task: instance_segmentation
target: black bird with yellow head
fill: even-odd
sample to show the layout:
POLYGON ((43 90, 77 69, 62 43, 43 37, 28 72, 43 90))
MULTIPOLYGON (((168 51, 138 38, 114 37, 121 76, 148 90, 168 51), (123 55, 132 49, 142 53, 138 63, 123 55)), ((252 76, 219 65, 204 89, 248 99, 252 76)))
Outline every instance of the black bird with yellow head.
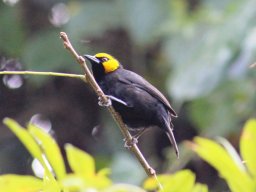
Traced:
POLYGON ((177 145, 173 132, 173 124, 171 123, 172 117, 177 117, 177 115, 164 95, 152 85, 142 77, 137 74, 122 67, 117 59, 110 55, 105 53, 99 53, 93 56, 89 55, 84 56, 91 62, 93 74, 97 82, 107 96, 108 95, 112 102, 114 108, 121 116, 125 124, 130 128, 136 130, 143 130, 149 127, 156 126, 165 131, 170 141, 174 147, 177 157, 179 156, 179 153, 177 145))

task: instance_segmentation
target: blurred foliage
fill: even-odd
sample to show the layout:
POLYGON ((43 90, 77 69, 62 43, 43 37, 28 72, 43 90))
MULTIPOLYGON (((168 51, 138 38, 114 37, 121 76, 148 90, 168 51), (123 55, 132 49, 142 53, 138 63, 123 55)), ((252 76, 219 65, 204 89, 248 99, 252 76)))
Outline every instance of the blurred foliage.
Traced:
MULTIPOLYGON (((66 144, 65 149, 67 156, 68 163, 73 173, 67 173, 65 167, 62 155, 61 155, 59 147, 54 139, 48 133, 32 124, 28 125, 27 129, 23 128, 14 120, 7 118, 3 121, 19 139, 35 159, 39 160, 40 164, 43 166, 44 172, 43 180, 30 176, 21 176, 12 174, 2 175, 0 177, 0 186, 1 190, 11 192, 32 192, 40 191, 55 192, 62 191, 66 192, 73 191, 87 192, 92 191, 113 192, 117 191, 130 192, 141 192, 146 191, 141 188, 132 185, 124 184, 112 184, 111 180, 108 177, 110 170, 105 168, 96 172, 95 163, 94 159, 88 154, 70 144, 66 144)), ((169 191, 195 192, 207 192, 207 186, 199 184, 194 184, 195 180, 195 176, 190 170, 184 170, 172 175, 160 175, 155 178, 150 178, 144 182, 144 188, 148 190, 158 189, 159 181, 162 185, 163 189, 158 191, 169 191)))
MULTIPOLYGON (((29 70, 50 71, 65 69, 78 72, 78 68, 63 50, 57 37, 59 30, 67 31, 82 53, 93 52, 111 51, 110 47, 105 49, 102 45, 95 45, 94 40, 103 36, 106 31, 123 29, 127 33, 132 44, 131 53, 132 62, 137 61, 135 64, 138 69, 146 63, 145 53, 150 50, 150 46, 161 42, 161 51, 155 63, 161 68, 171 68, 166 77, 168 91, 178 105, 186 101, 191 101, 188 106, 190 119, 197 128, 210 130, 208 134, 219 135, 225 135, 229 133, 231 128, 235 130, 239 128, 238 123, 245 120, 252 111, 251 104, 255 105, 252 99, 256 97, 252 89, 254 81, 248 75, 248 66, 256 60, 256 46, 255 42, 256 36, 255 22, 256 6, 255 0, 227 0, 222 2, 209 0, 205 1, 165 0, 158 2, 151 0, 135 1, 114 0, 110 1, 67 1, 64 8, 55 13, 53 7, 48 16, 42 24, 38 23, 41 31, 33 34, 28 38, 29 33, 21 19, 22 12, 19 5, 11 7, 4 5, 0 6, 1 15, 0 20, 1 27, 0 32, 1 37, 0 44, 0 49, 6 56, 20 57, 29 70), (45 23, 53 20, 52 27, 45 27, 45 23), (56 19, 52 18, 54 14, 66 15, 56 19), (157 63, 164 63, 168 66, 162 66, 157 63), (235 95, 231 95, 235 89, 235 95), (209 112, 205 113, 205 107, 209 112)), ((40 1, 38 3, 45 7, 58 5, 61 1, 44 3, 40 1)), ((120 40, 110 46, 116 50, 117 54, 126 55, 118 51, 120 40)))
POLYGON ((195 183, 195 175, 189 170, 182 170, 173 175, 158 175, 157 177, 158 181, 162 184, 163 188, 162 190, 159 189, 157 191, 157 182, 154 178, 150 178, 145 181, 144 184, 144 188, 150 191, 156 191, 161 192, 207 192, 208 190, 207 186, 203 184, 197 183, 195 183))
MULTIPOLYGON (((155 85, 172 99, 172 104, 179 115, 178 119, 174 121, 175 133, 179 142, 185 139, 191 139, 194 135, 215 136, 222 136, 228 138, 236 147, 242 125, 246 120, 256 115, 255 68, 247 68, 256 61, 256 0, 226 0, 222 1, 208 0, 164 0, 160 1, 150 0, 114 0, 108 1, 96 0, 92 1, 88 0, 80 1, 60 0, 56 1, 48 0, 3 0, 0 4, 0 62, 4 57, 8 61, 13 58, 22 64, 22 69, 40 71, 60 71, 81 73, 80 68, 63 49, 62 44, 58 37, 60 31, 66 31, 69 35, 72 42, 81 54, 85 53, 108 52, 117 57, 125 67, 139 73, 155 85)), ((34 113, 42 113, 50 116, 53 124, 59 123, 63 129, 71 127, 75 129, 60 130, 62 142, 89 142, 80 145, 95 153, 97 162, 105 166, 110 166, 113 171, 112 181, 126 181, 138 185, 144 177, 143 170, 139 169, 135 159, 127 156, 121 148, 120 135, 113 122, 107 115, 101 118, 105 125, 98 143, 89 141, 91 130, 84 130, 98 123, 100 118, 91 116, 98 110, 90 98, 78 84, 63 81, 29 77, 23 83, 29 82, 29 87, 24 86, 14 91, 3 88, 0 91, 0 108, 4 109, 1 117, 12 116, 24 122, 34 113), (74 140, 66 139, 66 135, 73 136, 74 140)), ((196 170, 198 178, 208 183, 214 190, 220 183, 211 177, 214 173, 204 176, 201 162, 191 161, 192 155, 183 154, 186 158, 180 159, 178 163, 172 159, 166 160, 170 153, 163 154, 163 149, 167 145, 161 135, 153 134, 148 134, 146 139, 141 138, 140 146, 156 167, 163 172, 167 172, 171 166, 161 166, 171 163, 175 170, 186 167, 196 170)), ((15 145, 11 139, 9 144, 3 140, 8 149, 2 148, 0 159, 0 167, 9 167, 5 162, 10 162, 6 152, 15 145)), ((58 179, 63 177, 64 169, 55 167, 54 162, 61 162, 60 157, 51 157, 45 153, 47 159, 52 162, 58 179)), ((39 152, 37 148, 30 147, 31 153, 35 156, 39 152)), ((32 137, 21 131, 19 134, 27 135, 29 142, 32 137)))
POLYGON ((256 191, 256 168, 255 164, 256 160, 256 153, 254 149, 256 148, 256 119, 251 119, 246 122, 240 141, 240 147, 241 159, 234 149, 224 138, 219 139, 221 145, 211 140, 200 137, 196 137, 193 144, 189 146, 197 153, 197 154, 211 165, 217 170, 219 174, 227 183, 231 191, 234 192, 248 191, 249 192, 256 191))

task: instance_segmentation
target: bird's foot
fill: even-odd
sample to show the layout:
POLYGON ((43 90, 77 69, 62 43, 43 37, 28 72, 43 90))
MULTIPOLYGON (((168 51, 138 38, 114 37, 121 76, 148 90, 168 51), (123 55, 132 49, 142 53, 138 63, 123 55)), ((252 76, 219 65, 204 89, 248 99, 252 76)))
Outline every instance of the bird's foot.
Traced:
POLYGON ((124 139, 125 145, 124 143, 124 147, 130 149, 130 148, 138 143, 138 139, 136 137, 132 137, 130 140, 124 139))
POLYGON ((112 104, 111 100, 107 97, 108 98, 107 102, 102 100, 102 97, 98 97, 98 105, 104 107, 109 107, 111 104, 112 106, 112 104))

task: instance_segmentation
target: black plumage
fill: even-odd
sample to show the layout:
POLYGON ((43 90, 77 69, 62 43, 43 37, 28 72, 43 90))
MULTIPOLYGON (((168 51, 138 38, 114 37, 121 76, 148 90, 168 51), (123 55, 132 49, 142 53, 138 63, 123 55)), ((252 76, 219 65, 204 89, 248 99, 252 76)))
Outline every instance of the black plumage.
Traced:
POLYGON ((142 77, 135 73, 131 71, 124 69, 115 58, 105 53, 101 53, 94 56, 85 55, 85 57, 89 59, 92 64, 92 68, 93 74, 97 82, 102 89, 105 94, 110 96, 114 108, 121 116, 125 124, 129 127, 133 129, 146 128, 152 126, 156 126, 164 130, 168 136, 175 149, 177 156, 179 155, 178 148, 172 131, 173 127, 171 122, 173 117, 177 117, 177 115, 166 98, 164 97, 162 93, 142 77), (107 65, 114 65, 117 67, 110 66, 112 71, 105 71, 109 66, 107 65), (110 61, 113 59, 115 62, 110 61))

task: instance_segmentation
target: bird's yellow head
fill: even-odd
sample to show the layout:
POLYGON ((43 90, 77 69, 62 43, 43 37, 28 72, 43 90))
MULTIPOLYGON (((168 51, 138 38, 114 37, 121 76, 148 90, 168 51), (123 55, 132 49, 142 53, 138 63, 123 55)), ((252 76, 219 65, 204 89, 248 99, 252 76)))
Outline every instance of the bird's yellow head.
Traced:
POLYGON ((97 54, 93 56, 89 55, 85 55, 85 59, 86 57, 92 64, 93 71, 94 73, 97 72, 97 73, 104 72, 106 74, 112 72, 116 70, 120 67, 120 64, 117 59, 116 59, 112 56, 106 53, 97 53, 97 54))

